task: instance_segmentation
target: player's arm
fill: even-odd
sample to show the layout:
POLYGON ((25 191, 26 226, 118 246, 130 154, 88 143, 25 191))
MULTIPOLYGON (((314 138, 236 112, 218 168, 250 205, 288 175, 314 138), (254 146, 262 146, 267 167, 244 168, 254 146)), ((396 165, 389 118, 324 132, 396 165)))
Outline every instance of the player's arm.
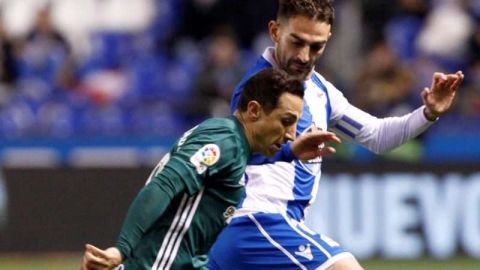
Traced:
POLYGON ((329 85, 332 102, 335 106, 332 111, 332 116, 333 120, 330 127, 331 130, 341 136, 343 139, 356 141, 375 153, 384 153, 403 144, 409 140, 419 135, 431 126, 435 122, 436 118, 447 111, 453 99, 454 93, 463 79, 463 73, 445 75, 446 81, 437 79, 435 74, 432 84, 432 90, 424 90, 423 96, 426 104, 408 114, 398 117, 377 118, 359 109, 348 103, 341 93, 330 84, 329 85))
POLYGON ((143 187, 130 206, 123 224, 116 246, 121 253, 123 258, 129 257, 133 248, 137 245, 143 235, 163 214, 169 205, 172 199, 178 194, 186 190, 186 185, 182 179, 192 177, 188 171, 175 169, 182 161, 177 159, 174 154, 172 157, 158 173, 149 181, 147 185, 143 187))
POLYGON ((330 146, 325 147, 323 143, 329 142, 340 143, 341 141, 336 134, 331 132, 318 130, 318 131, 309 132, 297 138, 293 141, 290 141, 282 145, 281 149, 274 156, 269 158, 262 155, 252 155, 249 161, 249 165, 258 165, 277 162, 290 162, 295 159, 304 160, 308 160, 327 155, 332 154, 336 152, 334 148, 330 146))
POLYGON ((384 153, 396 147, 401 145, 420 134, 430 127, 434 122, 430 121, 425 117, 423 112, 424 108, 423 106, 410 113, 400 117, 377 118, 353 106, 349 106, 348 110, 344 112, 342 116, 330 129, 346 140, 352 140, 362 145, 371 151, 378 154, 384 153))

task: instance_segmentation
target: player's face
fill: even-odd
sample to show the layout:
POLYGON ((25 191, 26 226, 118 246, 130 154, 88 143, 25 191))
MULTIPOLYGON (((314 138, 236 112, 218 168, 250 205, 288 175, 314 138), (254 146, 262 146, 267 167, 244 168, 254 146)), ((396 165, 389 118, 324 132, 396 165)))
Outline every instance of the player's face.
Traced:
POLYGON ((303 100, 299 97, 289 93, 284 93, 280 98, 277 107, 268 113, 263 112, 255 123, 254 142, 255 145, 253 149, 267 156, 272 156, 280 150, 280 146, 290 140, 295 140, 296 125, 301 115, 303 107, 303 100))
POLYGON ((301 78, 306 79, 314 67, 316 61, 323 53, 327 42, 331 34, 331 25, 325 22, 321 22, 299 15, 287 19, 283 19, 269 22, 269 29, 271 37, 275 44, 276 50, 275 54, 276 60, 280 67, 292 75, 300 76, 301 78))

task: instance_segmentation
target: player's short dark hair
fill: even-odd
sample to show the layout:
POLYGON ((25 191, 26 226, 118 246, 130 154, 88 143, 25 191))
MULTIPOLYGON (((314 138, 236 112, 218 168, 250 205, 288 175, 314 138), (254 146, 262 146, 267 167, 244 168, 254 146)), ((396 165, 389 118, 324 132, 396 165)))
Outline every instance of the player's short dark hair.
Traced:
POLYGON ((249 102, 254 100, 258 102, 268 114, 277 107, 281 95, 285 93, 289 93, 297 96, 303 99, 304 93, 304 88, 303 81, 288 75, 285 71, 275 68, 267 68, 257 73, 246 82, 238 103, 237 108, 241 111, 246 111, 249 102))
POLYGON ((288 19, 295 16, 300 15, 308 17, 308 18, 322 22, 325 22, 332 26, 334 19, 334 8, 332 4, 332 0, 279 0, 279 6, 277 15, 277 19, 288 19))

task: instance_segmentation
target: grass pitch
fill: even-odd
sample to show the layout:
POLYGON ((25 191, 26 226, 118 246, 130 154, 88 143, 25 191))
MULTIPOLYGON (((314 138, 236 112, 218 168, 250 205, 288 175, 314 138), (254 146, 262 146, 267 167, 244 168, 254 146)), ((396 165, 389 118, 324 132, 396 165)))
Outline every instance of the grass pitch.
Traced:
MULTIPOLYGON (((82 254, 78 253, 56 253, 52 254, 47 254, 36 255, 24 254, 0 254, 0 269, 11 270, 79 270, 82 258, 82 254)), ((446 260, 437 260, 429 258, 425 258, 414 260, 391 260, 375 259, 360 261, 365 270, 449 270, 480 270, 480 260, 471 258, 458 257, 446 260)))

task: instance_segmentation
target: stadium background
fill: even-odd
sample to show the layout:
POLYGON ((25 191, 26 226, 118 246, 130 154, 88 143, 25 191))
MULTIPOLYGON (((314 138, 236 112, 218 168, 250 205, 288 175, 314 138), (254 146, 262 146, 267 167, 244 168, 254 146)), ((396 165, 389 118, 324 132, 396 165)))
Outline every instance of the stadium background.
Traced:
MULTIPOLYGON (((231 91, 245 71, 270 42, 265 30, 268 20, 275 17, 276 0, 58 0, 1 0, 0 6, 0 269, 78 269, 83 243, 90 242, 104 247, 113 244, 128 205, 151 169, 178 135, 205 117, 227 115, 231 91)), ((419 138, 383 156, 374 156, 362 148, 351 144, 341 144, 337 155, 325 161, 325 174, 317 202, 311 211, 309 222, 313 227, 328 233, 355 253, 369 269, 480 269, 480 145, 477 141, 480 129, 480 0, 335 0, 336 19, 331 40, 317 69, 340 89, 352 103, 377 116, 400 115, 421 105, 419 91, 430 84, 432 71, 453 72, 460 69, 466 74, 466 81, 459 91, 455 106, 450 113, 419 138)))

